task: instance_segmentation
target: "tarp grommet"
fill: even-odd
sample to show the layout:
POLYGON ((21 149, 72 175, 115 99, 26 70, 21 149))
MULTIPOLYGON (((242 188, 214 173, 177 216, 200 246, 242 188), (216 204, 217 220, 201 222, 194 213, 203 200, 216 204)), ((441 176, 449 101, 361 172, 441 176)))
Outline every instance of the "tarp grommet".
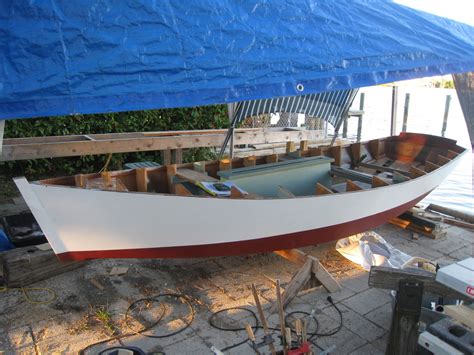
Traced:
POLYGON ((297 91, 301 92, 304 91, 304 85, 300 83, 298 83, 296 87, 297 91))

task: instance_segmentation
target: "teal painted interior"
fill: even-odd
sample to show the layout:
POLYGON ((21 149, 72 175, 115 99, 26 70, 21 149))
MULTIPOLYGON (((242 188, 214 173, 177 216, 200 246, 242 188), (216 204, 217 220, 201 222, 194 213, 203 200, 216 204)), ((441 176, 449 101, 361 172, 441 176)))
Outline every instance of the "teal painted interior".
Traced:
POLYGON ((330 165, 334 160, 330 158, 321 156, 304 158, 282 161, 275 163, 229 170, 218 172, 218 176, 224 181, 231 180, 247 192, 257 194, 266 197, 277 197, 277 192, 278 186, 283 186, 297 196, 313 195, 315 191, 316 182, 318 182, 330 188, 330 165))

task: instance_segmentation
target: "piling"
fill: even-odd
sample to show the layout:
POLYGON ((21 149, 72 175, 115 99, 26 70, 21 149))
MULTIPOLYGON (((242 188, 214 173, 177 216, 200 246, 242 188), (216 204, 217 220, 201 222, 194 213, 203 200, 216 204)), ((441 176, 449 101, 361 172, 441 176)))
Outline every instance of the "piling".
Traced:
POLYGON ((393 136, 396 134, 396 122, 397 112, 398 92, 398 87, 393 85, 392 90, 392 98, 391 117, 391 126, 390 135, 393 136))
POLYGON ((404 111, 403 122, 402 131, 405 132, 406 132, 407 128, 407 124, 409 107, 410 97, 410 93, 406 93, 404 107, 404 111))
POLYGON ((447 95, 446 98, 445 104, 445 108, 443 122, 442 131, 441 133, 442 137, 445 137, 446 127, 447 129, 447 123, 449 112, 450 105, 451 99, 451 95, 447 95))

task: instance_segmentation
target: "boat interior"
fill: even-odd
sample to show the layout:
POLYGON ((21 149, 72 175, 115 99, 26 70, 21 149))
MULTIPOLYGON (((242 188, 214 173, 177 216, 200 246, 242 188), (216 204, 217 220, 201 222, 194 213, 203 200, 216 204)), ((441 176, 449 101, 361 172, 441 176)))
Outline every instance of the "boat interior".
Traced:
POLYGON ((127 170, 87 174, 41 180, 39 184, 69 186, 79 188, 131 192, 170 194, 190 196, 225 197, 247 199, 278 198, 288 198, 350 192, 375 188, 406 182, 432 172, 459 156, 465 149, 456 145, 456 141, 440 137, 410 133, 401 133, 401 135, 344 145, 309 147, 307 141, 300 141, 299 149, 295 149, 295 142, 287 142, 287 153, 264 156, 250 156, 243 158, 225 159, 213 161, 169 165, 156 167, 146 167, 127 170))

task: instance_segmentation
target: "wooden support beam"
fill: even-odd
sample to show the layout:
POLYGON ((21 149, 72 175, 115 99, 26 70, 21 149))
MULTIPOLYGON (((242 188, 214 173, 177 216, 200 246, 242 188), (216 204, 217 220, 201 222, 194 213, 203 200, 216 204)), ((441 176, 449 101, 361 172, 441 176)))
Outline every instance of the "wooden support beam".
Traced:
POLYGON ((366 168, 393 173, 397 173, 403 175, 409 175, 409 172, 399 169, 393 168, 388 166, 384 166, 370 163, 362 162, 360 162, 359 165, 366 168))
POLYGON ((293 141, 288 141, 286 144, 286 154, 288 154, 296 150, 295 146, 295 142, 293 141))
POLYGON ((166 172, 168 184, 169 193, 174 193, 177 191, 175 190, 174 177, 175 177, 177 172, 177 168, 176 164, 166 165, 166 172))
POLYGON ((457 157, 460 154, 452 150, 448 150, 447 155, 446 153, 446 157, 449 159, 453 159, 457 157))
POLYGON ((319 183, 317 183, 316 186, 316 195, 333 194, 333 190, 332 192, 330 189, 323 185, 319 183))
POLYGON ((267 164, 272 163, 277 163, 278 161, 278 154, 273 154, 266 156, 266 162, 267 164))
MULTIPOLYGON (((266 319, 259 298, 256 288, 254 284, 252 284, 252 290, 253 296, 255 301, 259 316, 265 335, 270 335, 266 319)), ((272 355, 276 354, 275 348, 273 343, 270 343, 269 346, 270 352, 271 350, 272 355)))
POLYGON ((380 152, 380 141, 379 139, 375 139, 368 142, 370 152, 375 160, 379 159, 381 155, 380 152))
POLYGON ((342 155, 342 147, 339 145, 335 146, 332 146, 330 149, 330 154, 333 159, 334 159, 334 163, 336 166, 340 166, 341 165, 342 155))
POLYGON ((248 157, 244 157, 243 163, 244 167, 256 166, 256 157, 254 156, 246 156, 248 157))
POLYGON ((219 171, 228 170, 232 169, 232 160, 230 159, 223 159, 219 161, 219 171))
POLYGON ((194 162, 193 165, 194 171, 201 172, 199 173, 207 174, 206 169, 206 162, 194 162))
POLYGON ((330 274, 319 261, 315 256, 309 255, 298 249, 289 249, 287 250, 280 250, 274 251, 274 253, 290 261, 299 265, 303 266, 306 262, 309 259, 313 261, 312 270, 316 277, 329 292, 338 292, 341 288, 339 284, 330 274))
POLYGON ((178 184, 174 184, 175 194, 179 196, 193 196, 193 194, 181 183, 176 183, 178 184))
POLYGON ((295 198, 295 196, 293 193, 283 186, 278 186, 277 195, 280 198, 295 198))
POLYGON ((147 169, 145 168, 139 168, 135 169, 136 178, 137 190, 140 192, 147 192, 148 190, 148 182, 147 169))
POLYGON ((360 161, 361 157, 361 143, 357 142, 359 143, 354 143, 350 145, 351 153, 352 157, 352 164, 357 166, 360 161))
MULTIPOLYGON (((98 134, 92 134, 87 137, 83 135, 47 137, 39 137, 4 139, 3 154, 0 154, 0 161, 5 161, 87 155, 147 151, 164 151, 172 149, 183 149, 205 147, 217 147, 222 145, 227 133, 227 129, 218 130, 182 131, 152 132, 138 132, 98 134)), ((259 129, 239 129, 235 131, 235 144, 262 144, 270 142, 281 142, 289 140, 307 140, 312 141, 323 138, 320 131, 303 130, 293 131, 259 129)), ((165 158, 162 164, 167 165, 171 163, 171 152, 164 153, 165 158)))
POLYGON ((399 285, 399 291, 397 292, 395 305, 393 313, 387 346, 385 354, 390 355, 397 355, 401 354, 408 355, 415 355, 417 352, 419 319, 420 319, 423 294, 423 282, 417 281, 400 280, 399 285))
POLYGON ((444 165, 450 162, 452 160, 448 158, 441 155, 438 155, 437 160, 438 165, 444 165))
POLYGON ((426 172, 416 167, 412 166, 410 168, 409 174, 410 172, 410 178, 414 179, 415 178, 423 176, 427 174, 426 172))
POLYGON ((393 179, 392 179, 394 183, 398 183, 405 182, 411 180, 411 178, 405 175, 401 174, 397 172, 393 172, 393 179))
POLYGON ((376 176, 373 176, 372 179, 372 187, 374 188, 386 186, 389 186, 390 184, 384 180, 376 176))
POLYGON ((245 194, 242 193, 239 189, 234 186, 231 187, 230 198, 234 198, 239 199, 245 198, 245 194))
POLYGON ((83 188, 87 187, 86 186, 86 180, 85 175, 81 174, 77 174, 76 176, 75 174, 75 183, 76 187, 83 188))
POLYGON ((301 141, 300 142, 300 149, 298 150, 303 151, 307 151, 308 149, 308 142, 307 140, 303 140, 301 141))
POLYGON ((377 288, 399 291, 399 281, 404 280, 421 281, 424 285, 424 291, 438 295, 446 298, 459 299, 469 301, 470 299, 468 296, 458 292, 436 281, 436 274, 425 270, 416 268, 396 269, 388 267, 376 266, 372 266, 371 269, 368 282, 369 286, 377 288))
POLYGON ((346 183, 347 184, 346 191, 349 192, 358 191, 362 190, 362 188, 351 180, 348 180, 347 178, 346 183))
POLYGON ((424 170, 428 173, 438 169, 440 166, 436 164, 429 161, 426 161, 425 163, 424 170))

